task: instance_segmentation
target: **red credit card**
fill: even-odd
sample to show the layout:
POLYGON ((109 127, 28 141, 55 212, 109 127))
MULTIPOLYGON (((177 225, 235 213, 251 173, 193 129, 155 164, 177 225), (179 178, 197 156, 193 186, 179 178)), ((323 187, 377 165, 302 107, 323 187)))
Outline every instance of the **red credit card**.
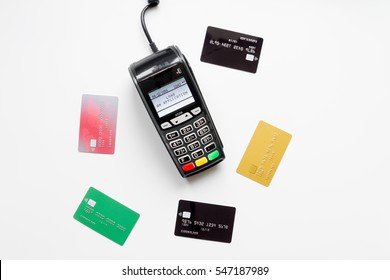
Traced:
POLYGON ((107 154, 114 154, 115 148, 116 129, 118 105, 118 97, 110 96, 89 95, 85 94, 82 97, 81 114, 80 119, 79 142, 78 151, 81 152, 107 154))

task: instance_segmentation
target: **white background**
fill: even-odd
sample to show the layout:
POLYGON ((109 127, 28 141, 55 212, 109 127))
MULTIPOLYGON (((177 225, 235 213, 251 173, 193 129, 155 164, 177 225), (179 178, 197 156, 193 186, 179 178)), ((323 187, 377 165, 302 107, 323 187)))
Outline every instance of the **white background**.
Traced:
POLYGON ((82 1, 22 1, 0 0, 0 214, 0 259, 351 259, 390 259, 390 183, 389 168, 390 152, 389 111, 390 91, 390 2, 386 0, 261 1, 257 0, 229 1, 220 0, 206 1, 162 0, 158 7, 148 12, 146 18, 150 33, 160 49, 176 43, 191 63, 225 147, 226 160, 208 171, 189 179, 181 179, 150 120, 127 71, 129 64, 150 54, 138 17, 146 2, 142 0, 82 1), (123 248, 77 222, 72 217, 89 186, 96 187, 142 215, 123 248), (259 120, 264 120, 292 134, 293 138, 269 189, 237 174, 235 170, 259 120), (119 96, 116 155, 85 154, 77 152, 81 98, 84 93, 119 96), (178 199, 184 199, 237 207, 233 241, 229 244, 177 237, 173 235, 178 199), (199 62, 207 25, 264 37, 258 72, 253 74, 199 62))

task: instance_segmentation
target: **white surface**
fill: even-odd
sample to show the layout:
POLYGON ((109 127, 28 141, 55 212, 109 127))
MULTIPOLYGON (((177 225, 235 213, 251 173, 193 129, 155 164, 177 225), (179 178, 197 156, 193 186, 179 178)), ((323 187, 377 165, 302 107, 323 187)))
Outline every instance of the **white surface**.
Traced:
POLYGON ((390 91, 390 4, 389 0, 359 1, 258 1, 204 1, 162 0, 159 7, 147 13, 147 26, 160 49, 175 43, 185 53, 191 64, 225 146, 226 160, 211 170, 187 180, 180 177, 163 146, 137 94, 127 70, 128 64, 150 54, 139 20, 139 14, 146 0, 82 1, 1 1, 0 5, 0 91, 1 145, 0 208, 1 214, 0 259, 84 259, 345 259, 390 259, 390 185, 389 168, 390 152, 389 111, 390 91), (72 219, 73 214, 89 186, 95 187, 140 213, 142 217, 122 248, 72 219), (270 187, 266 188, 236 174, 235 170, 259 120, 264 120, 291 133, 293 138, 270 187), (77 148, 81 98, 84 93, 119 96, 116 154, 112 156, 78 153, 77 148), (185 199, 237 207, 236 220, 232 243, 228 244, 177 237, 173 235, 178 199, 185 199), (207 25, 264 37, 264 43, 257 75, 199 62, 200 56, 207 25))

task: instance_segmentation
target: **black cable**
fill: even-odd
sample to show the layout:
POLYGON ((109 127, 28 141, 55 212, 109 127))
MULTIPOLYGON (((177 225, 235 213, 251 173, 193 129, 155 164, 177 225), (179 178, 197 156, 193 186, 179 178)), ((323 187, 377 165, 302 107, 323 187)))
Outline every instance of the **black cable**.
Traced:
POLYGON ((151 48, 154 53, 158 51, 158 49, 156 45, 153 41, 147 29, 145 22, 145 14, 146 12, 149 8, 157 6, 159 4, 159 0, 148 0, 148 5, 144 7, 144 8, 141 13, 141 21, 142 27, 147 38, 149 42, 149 44, 151 48))

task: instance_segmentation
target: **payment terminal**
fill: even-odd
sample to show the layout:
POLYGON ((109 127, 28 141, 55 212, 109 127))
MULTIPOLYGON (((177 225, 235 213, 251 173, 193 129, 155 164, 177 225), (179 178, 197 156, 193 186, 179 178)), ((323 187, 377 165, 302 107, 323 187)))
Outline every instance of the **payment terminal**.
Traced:
POLYGON ((144 20, 144 14, 148 8, 156 6, 159 1, 148 0, 149 4, 144 9, 141 14, 141 21, 146 35, 154 53, 130 65, 129 71, 145 107, 153 123, 181 176, 186 177, 196 174, 209 168, 222 161, 225 157, 222 143, 192 70, 184 56, 176 46, 171 46, 159 51, 147 31, 144 20))

